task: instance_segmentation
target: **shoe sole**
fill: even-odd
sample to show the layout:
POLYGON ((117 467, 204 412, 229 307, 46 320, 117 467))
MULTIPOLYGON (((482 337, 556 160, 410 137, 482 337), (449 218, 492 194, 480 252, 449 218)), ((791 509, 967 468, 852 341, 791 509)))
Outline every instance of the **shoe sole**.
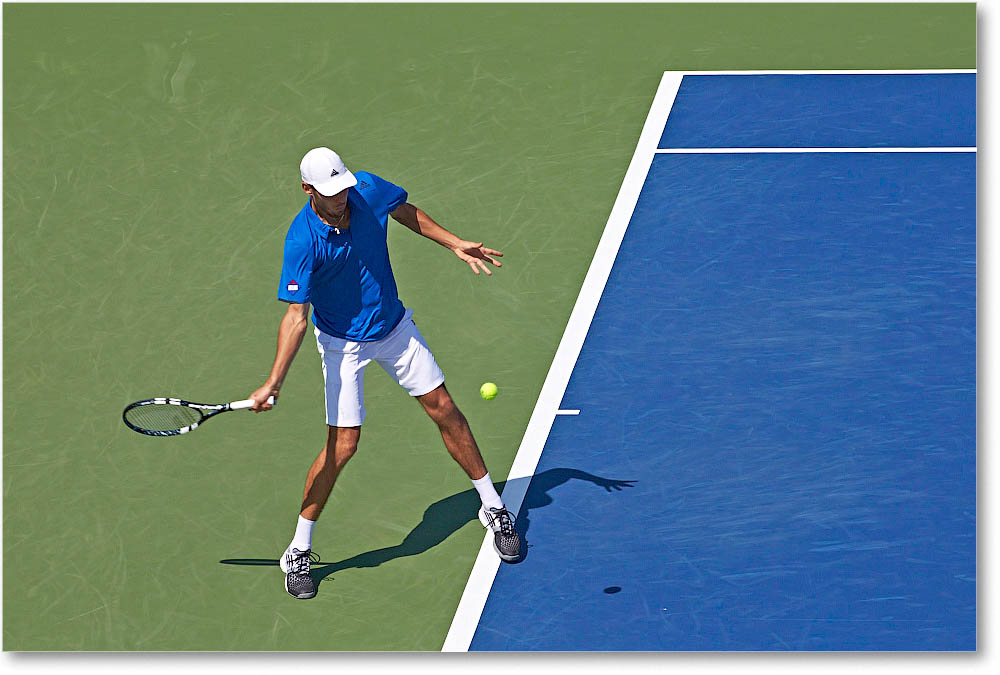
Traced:
POLYGON ((508 556, 500 552, 494 540, 493 547, 498 556, 502 560, 506 562, 514 562, 520 559, 520 555, 516 556, 508 556))

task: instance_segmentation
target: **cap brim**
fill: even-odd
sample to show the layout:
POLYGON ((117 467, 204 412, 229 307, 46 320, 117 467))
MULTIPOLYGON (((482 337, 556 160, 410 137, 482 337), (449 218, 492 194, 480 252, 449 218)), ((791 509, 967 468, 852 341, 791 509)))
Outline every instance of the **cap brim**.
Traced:
POLYGON ((357 184, 357 180, 353 173, 347 171, 336 176, 326 182, 313 184, 313 186, 321 195, 329 197, 335 195, 344 190, 357 184))

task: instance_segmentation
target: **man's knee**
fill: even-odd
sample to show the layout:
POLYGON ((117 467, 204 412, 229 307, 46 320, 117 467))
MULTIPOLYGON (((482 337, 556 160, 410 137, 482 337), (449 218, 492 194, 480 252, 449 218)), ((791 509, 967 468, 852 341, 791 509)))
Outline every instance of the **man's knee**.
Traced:
POLYGON ((342 463, 345 462, 356 453, 360 436, 360 427, 338 427, 328 426, 328 433, 327 442, 325 448, 328 456, 332 454, 342 463))
POLYGON ((447 390, 443 386, 420 398, 427 413, 433 420, 439 424, 455 424, 464 422, 464 417, 447 390))

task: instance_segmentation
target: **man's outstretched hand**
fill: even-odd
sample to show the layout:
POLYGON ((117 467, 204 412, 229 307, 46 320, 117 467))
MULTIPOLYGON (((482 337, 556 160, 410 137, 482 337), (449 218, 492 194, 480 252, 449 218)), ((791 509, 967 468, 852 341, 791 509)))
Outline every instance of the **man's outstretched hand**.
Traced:
POLYGON ((494 266, 499 268, 503 265, 492 256, 500 257, 504 256, 502 252, 483 246, 482 242, 477 243, 462 240, 452 249, 459 258, 468 264, 477 275, 480 274, 480 268, 488 275, 492 274, 491 270, 487 267, 486 262, 490 263, 494 266))

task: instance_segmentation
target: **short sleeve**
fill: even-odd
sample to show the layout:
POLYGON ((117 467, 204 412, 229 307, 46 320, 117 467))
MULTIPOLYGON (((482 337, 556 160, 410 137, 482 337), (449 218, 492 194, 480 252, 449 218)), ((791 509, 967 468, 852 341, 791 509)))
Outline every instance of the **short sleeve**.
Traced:
POLYGON ((406 190, 380 177, 373 174, 368 174, 368 176, 373 182, 372 186, 377 195, 377 199, 385 214, 389 214, 400 206, 406 203, 408 196, 406 190))
POLYGON ((286 239, 285 244, 282 269, 278 293, 278 299, 289 302, 305 304, 310 301, 311 290, 310 286, 313 267, 313 251, 307 243, 294 239, 286 239))

